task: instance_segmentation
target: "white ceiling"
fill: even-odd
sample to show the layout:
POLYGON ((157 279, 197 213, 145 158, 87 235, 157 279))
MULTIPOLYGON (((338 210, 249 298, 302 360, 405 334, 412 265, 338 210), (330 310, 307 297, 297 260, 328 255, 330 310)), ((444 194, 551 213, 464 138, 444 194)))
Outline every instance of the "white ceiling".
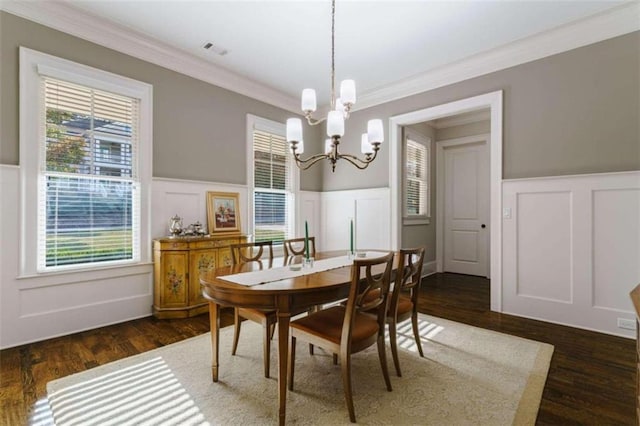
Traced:
MULTIPOLYGON (((567 0, 525 1, 403 1, 372 1, 338 0, 336 7, 336 83, 345 78, 355 78, 359 96, 412 77, 613 8, 625 2, 616 0, 594 1, 567 0)), ((308 86, 317 89, 319 104, 327 104, 330 91, 330 19, 331 1, 200 1, 184 0, 162 1, 76 1, 64 1, 69 6, 124 26, 297 99, 302 89, 308 86), (218 56, 201 48, 207 41, 230 51, 226 56, 218 56)))

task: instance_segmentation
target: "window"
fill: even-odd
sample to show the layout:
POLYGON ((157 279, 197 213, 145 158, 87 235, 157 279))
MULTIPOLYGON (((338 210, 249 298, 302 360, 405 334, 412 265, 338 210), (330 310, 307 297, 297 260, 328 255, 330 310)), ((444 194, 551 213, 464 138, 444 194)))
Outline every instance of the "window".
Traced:
POLYGON ((412 132, 407 132, 405 139, 404 151, 405 163, 404 198, 405 212, 405 219, 417 219, 426 220, 430 215, 429 204, 429 185, 428 170, 429 158, 428 139, 412 132))
POLYGON ((58 271, 71 268, 87 268, 135 263, 148 259, 148 252, 142 248, 141 240, 147 242, 148 234, 141 219, 148 209, 142 202, 150 179, 149 157, 150 135, 146 124, 150 122, 150 86, 27 49, 21 49, 21 67, 26 69, 21 76, 25 84, 21 99, 25 106, 24 115, 39 125, 24 127, 27 133, 21 140, 21 166, 26 183, 23 196, 26 205, 35 206, 35 214, 26 214, 23 218, 25 246, 37 252, 36 261, 30 260, 29 251, 24 251, 23 273, 58 271), (28 151, 39 155, 23 155, 28 151))
POLYGON ((249 164, 252 202, 252 228, 253 238, 255 242, 272 240, 275 244, 295 236, 295 197, 297 189, 298 171, 291 157, 285 137, 285 126, 281 124, 249 115, 251 164, 249 164))

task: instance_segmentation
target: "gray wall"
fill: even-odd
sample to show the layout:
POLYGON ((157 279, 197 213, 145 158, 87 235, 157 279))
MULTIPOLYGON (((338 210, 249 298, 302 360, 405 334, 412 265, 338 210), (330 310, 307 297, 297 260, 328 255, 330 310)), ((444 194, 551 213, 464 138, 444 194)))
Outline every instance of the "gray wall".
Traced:
MULTIPOLYGON (((16 165, 19 161, 18 69, 19 63, 18 47, 22 46, 145 82, 153 84, 153 177, 159 177, 208 181, 236 184, 246 184, 246 117, 248 113, 283 123, 293 113, 138 59, 0 11, 0 94, 0 164, 16 165)), ((321 190, 321 172, 318 168, 301 173, 301 188, 307 190, 321 190)), ((312 135, 305 141, 309 151, 315 142, 312 135)))
MULTIPOLYGON (((504 120, 503 175, 504 179, 636 170, 640 169, 640 31, 629 34, 412 96, 353 113, 346 125, 345 145, 354 146, 368 119, 379 118, 386 120, 392 116, 498 90, 504 90, 504 120)), ((338 190, 389 186, 388 145, 383 145, 379 159, 363 173, 345 165, 334 173, 325 171, 323 177, 323 190, 338 190)))
POLYGON ((490 120, 486 120, 484 121, 476 122, 467 124, 438 129, 436 131, 435 141, 439 141, 483 134, 490 134, 490 120))
MULTIPOLYGON (((515 178, 633 170, 640 169, 640 107, 640 31, 630 34, 353 113, 346 125, 346 133, 341 146, 344 152, 359 152, 360 134, 366 130, 366 122, 371 118, 387 119, 391 116, 497 90, 504 90, 504 178, 515 178)), ((247 113, 282 122, 293 114, 281 109, 20 18, 0 11, 0 164, 18 164, 18 49, 20 45, 149 83, 154 86, 154 176, 242 184, 246 183, 245 125, 247 113)), ((385 187, 389 185, 388 146, 387 140, 374 163, 364 172, 340 161, 334 174, 327 166, 316 166, 301 174, 301 188, 307 190, 334 190, 385 187)), ((305 147, 309 154, 320 151, 324 137, 324 125, 305 129, 305 147)))

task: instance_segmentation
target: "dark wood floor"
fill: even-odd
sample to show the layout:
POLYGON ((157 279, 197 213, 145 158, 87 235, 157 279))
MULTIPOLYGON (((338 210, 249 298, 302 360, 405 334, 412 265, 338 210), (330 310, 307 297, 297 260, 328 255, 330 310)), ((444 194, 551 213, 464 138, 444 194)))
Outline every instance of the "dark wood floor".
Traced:
MULTIPOLYGON (((635 341, 583 330, 491 312, 489 308, 489 281, 480 278, 453 274, 438 274, 424 279, 420 307, 421 312, 480 327, 553 344, 555 349, 540 408, 537 425, 570 425, 575 424, 594 425, 635 424, 635 341)), ((209 327, 207 314, 195 318, 180 320, 158 320, 151 317, 0 351, 0 425, 25 425, 37 404, 46 394, 45 386, 48 381, 207 332, 209 327)), ((232 324, 232 317, 227 311, 222 319, 223 325, 232 324)))

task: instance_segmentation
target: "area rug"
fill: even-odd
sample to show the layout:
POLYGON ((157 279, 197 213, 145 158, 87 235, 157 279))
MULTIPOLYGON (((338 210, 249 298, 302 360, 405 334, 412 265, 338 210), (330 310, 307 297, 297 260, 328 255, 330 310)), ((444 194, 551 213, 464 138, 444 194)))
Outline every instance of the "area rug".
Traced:
MULTIPOLYGON (((425 358, 419 358, 409 324, 403 325, 400 333, 402 377, 396 377, 389 347, 388 359, 393 391, 386 391, 375 346, 353 356, 352 376, 356 417, 359 424, 407 425, 534 425, 553 350, 550 345, 490 331, 422 314, 419 321, 425 358)), ((232 326, 220 331, 220 382, 212 383, 210 333, 50 382, 47 390, 55 425, 249 425, 276 424, 278 419, 277 380, 277 355, 274 347, 271 354, 272 378, 263 377, 261 327, 248 321, 243 326, 236 357, 231 355, 232 326)), ((287 395, 287 424, 322 425, 350 424, 344 398, 340 367, 332 364, 331 355, 317 349, 314 356, 309 355, 306 344, 298 343, 294 390, 287 395)))

